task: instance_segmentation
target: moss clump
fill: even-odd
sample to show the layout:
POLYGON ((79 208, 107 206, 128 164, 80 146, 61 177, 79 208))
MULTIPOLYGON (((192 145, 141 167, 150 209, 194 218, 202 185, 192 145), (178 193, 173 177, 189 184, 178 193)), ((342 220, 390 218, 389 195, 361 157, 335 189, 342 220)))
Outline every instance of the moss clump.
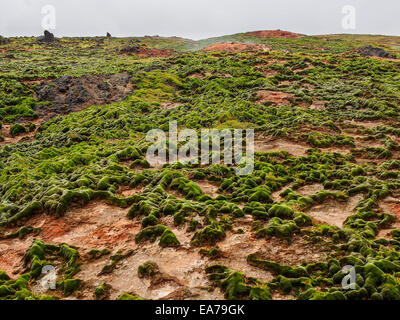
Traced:
POLYGON ((145 217, 142 221, 142 227, 154 226, 158 224, 158 219, 152 214, 148 215, 150 216, 145 217))
POLYGON ((136 294, 123 293, 118 299, 119 300, 146 300, 142 298, 141 297, 136 295, 136 294))
POLYGON ((275 274, 290 278, 308 277, 309 275, 306 268, 302 266, 293 267, 289 266, 283 266, 277 263, 257 258, 257 254, 252 254, 247 257, 247 262, 251 265, 258 267, 265 270, 274 272, 275 274))
POLYGON ((95 289, 94 295, 97 301, 98 300, 103 300, 108 298, 110 292, 111 286, 108 284, 105 283, 95 289))
POLYGON ((178 239, 177 239, 175 235, 170 229, 166 229, 161 236, 159 244, 162 247, 176 247, 180 245, 180 243, 178 239))
POLYGON ((21 219, 21 218, 28 217, 41 210, 42 210, 42 206, 40 202, 36 201, 34 201, 29 204, 26 207, 16 214, 8 219, 7 221, 9 224, 17 221, 21 219))
POLYGON ((271 217, 278 217, 282 219, 289 219, 293 218, 294 212, 295 211, 291 208, 285 205, 281 205, 275 204, 277 205, 273 205, 268 211, 268 215, 271 217))
POLYGON ((81 287, 82 281, 79 279, 67 279, 62 282, 62 284, 63 292, 66 297, 71 295, 81 287))
POLYGON ((212 248, 208 250, 203 248, 201 249, 200 249, 199 253, 203 256, 209 257, 211 259, 216 259, 222 257, 222 251, 217 248, 212 248))
POLYGON ((215 222, 201 230, 196 232, 192 239, 192 244, 196 246, 200 246, 206 244, 213 245, 219 241, 225 239, 226 235, 223 229, 218 223, 215 222))
POLYGON ((1 285, 0 288, 0 297, 5 297, 13 295, 15 292, 15 291, 11 289, 7 286, 5 285, 1 285))
POLYGON ((266 228, 261 229, 257 231, 257 236, 260 237, 270 237, 274 236, 284 238, 291 238, 294 232, 298 231, 300 229, 294 221, 285 221, 280 218, 276 217, 275 217, 271 219, 266 228))
POLYGON ((65 279, 70 278, 72 278, 75 274, 79 272, 79 270, 80 262, 78 261, 79 257, 79 254, 77 250, 65 244, 61 244, 57 249, 57 254, 61 257, 62 257, 65 262, 64 269, 64 277, 65 279))
POLYGON ((250 300, 271 300, 271 295, 269 290, 267 286, 254 278, 250 278, 246 277, 243 273, 236 271, 231 270, 226 267, 217 265, 206 268, 206 273, 210 274, 210 279, 216 282, 221 288, 224 292, 225 298, 229 300, 249 299, 250 300))
POLYGON ((138 268, 138 274, 139 278, 151 277, 155 275, 159 272, 159 268, 157 264, 151 261, 148 261, 142 265, 141 264, 138 268))
POLYGON ((151 226, 147 227, 138 233, 135 238, 136 243, 139 243, 144 241, 148 241, 152 242, 156 241, 157 238, 162 235, 167 228, 166 226, 162 225, 158 225, 154 226, 151 226))
POLYGON ((0 271, 0 282, 2 281, 6 281, 10 280, 10 278, 5 271, 1 270, 0 271))
POLYGON ((319 291, 313 288, 311 288, 299 295, 298 299, 301 300, 346 300, 346 296, 340 291, 325 292, 319 291))
POLYGON ((36 235, 40 232, 40 228, 36 228, 25 226, 24 226, 20 228, 20 229, 13 233, 7 235, 4 237, 8 239, 17 238, 22 239, 26 237, 27 235, 32 234, 36 235))
POLYGON ((94 249, 88 252, 89 259, 91 260, 95 260, 99 259, 104 256, 108 255, 112 252, 111 251, 110 249, 104 249, 100 250, 94 249))
POLYGON ((13 125, 12 125, 10 129, 10 135, 13 137, 23 133, 25 133, 29 130, 23 126, 17 123, 13 125))

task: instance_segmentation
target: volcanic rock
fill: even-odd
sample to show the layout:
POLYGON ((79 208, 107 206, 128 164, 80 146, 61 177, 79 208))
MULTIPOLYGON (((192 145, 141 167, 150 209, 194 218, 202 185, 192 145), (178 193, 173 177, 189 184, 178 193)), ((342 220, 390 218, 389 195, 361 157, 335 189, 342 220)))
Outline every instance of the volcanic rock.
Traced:
POLYGON ((386 51, 380 48, 373 47, 369 45, 368 45, 358 49, 358 53, 363 56, 373 56, 385 58, 397 58, 386 51))
POLYGON ((55 39, 54 34, 46 30, 44 32, 44 36, 41 36, 36 39, 37 42, 40 43, 50 43, 55 42, 55 39))

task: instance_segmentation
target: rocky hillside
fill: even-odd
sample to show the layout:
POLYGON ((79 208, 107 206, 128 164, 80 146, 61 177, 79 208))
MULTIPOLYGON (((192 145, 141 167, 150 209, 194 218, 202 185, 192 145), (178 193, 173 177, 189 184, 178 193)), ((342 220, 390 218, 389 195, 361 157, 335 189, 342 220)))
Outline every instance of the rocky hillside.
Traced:
POLYGON ((302 299, 400 299, 400 37, 345 35, 309 36, 276 30, 251 32, 198 41, 178 38, 147 37, 139 38, 57 38, 48 33, 43 37, 0 38, 0 271, 0 299, 302 299), (248 176, 237 175, 234 165, 226 163, 207 165, 168 162, 152 167, 145 157, 150 144, 145 138, 148 131, 157 128, 167 131, 171 120, 177 121, 179 129, 255 129, 255 170, 248 176), (46 265, 55 269, 55 289, 43 286, 46 265), (342 286, 346 266, 353 267, 357 275, 351 288, 342 286))

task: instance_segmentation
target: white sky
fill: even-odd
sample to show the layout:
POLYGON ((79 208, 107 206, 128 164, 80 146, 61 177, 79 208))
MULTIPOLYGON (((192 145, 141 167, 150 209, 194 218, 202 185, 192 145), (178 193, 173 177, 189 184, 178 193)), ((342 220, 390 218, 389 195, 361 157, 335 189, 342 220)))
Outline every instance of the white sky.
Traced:
POLYGON ((400 0, 229 0, 38 0, 0 0, 0 36, 36 36, 43 33, 41 7, 50 4, 56 8, 56 27, 53 31, 57 37, 66 36, 103 36, 108 31, 114 36, 140 36, 147 35, 178 36, 194 39, 199 39, 241 32, 268 29, 279 29, 308 34, 348 33, 400 35, 400 0), (356 8, 356 29, 346 31, 342 26, 342 7, 350 4, 356 8))

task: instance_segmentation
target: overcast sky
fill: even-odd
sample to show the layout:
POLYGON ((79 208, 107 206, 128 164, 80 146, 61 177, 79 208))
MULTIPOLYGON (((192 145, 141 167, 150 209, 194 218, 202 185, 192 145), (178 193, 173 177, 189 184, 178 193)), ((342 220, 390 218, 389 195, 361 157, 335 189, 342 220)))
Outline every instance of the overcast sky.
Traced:
POLYGON ((400 35, 400 0, 229 0, 0 0, 0 36, 36 36, 43 33, 42 22, 44 16, 41 12, 44 5, 53 5, 56 10, 56 28, 52 31, 57 36, 91 36, 104 35, 108 31, 114 36, 139 36, 148 35, 177 36, 194 39, 199 39, 241 32, 268 29, 279 29, 308 34, 351 33, 400 35), (343 29, 342 24, 343 15, 342 10, 347 4, 356 8, 356 29, 343 29))

